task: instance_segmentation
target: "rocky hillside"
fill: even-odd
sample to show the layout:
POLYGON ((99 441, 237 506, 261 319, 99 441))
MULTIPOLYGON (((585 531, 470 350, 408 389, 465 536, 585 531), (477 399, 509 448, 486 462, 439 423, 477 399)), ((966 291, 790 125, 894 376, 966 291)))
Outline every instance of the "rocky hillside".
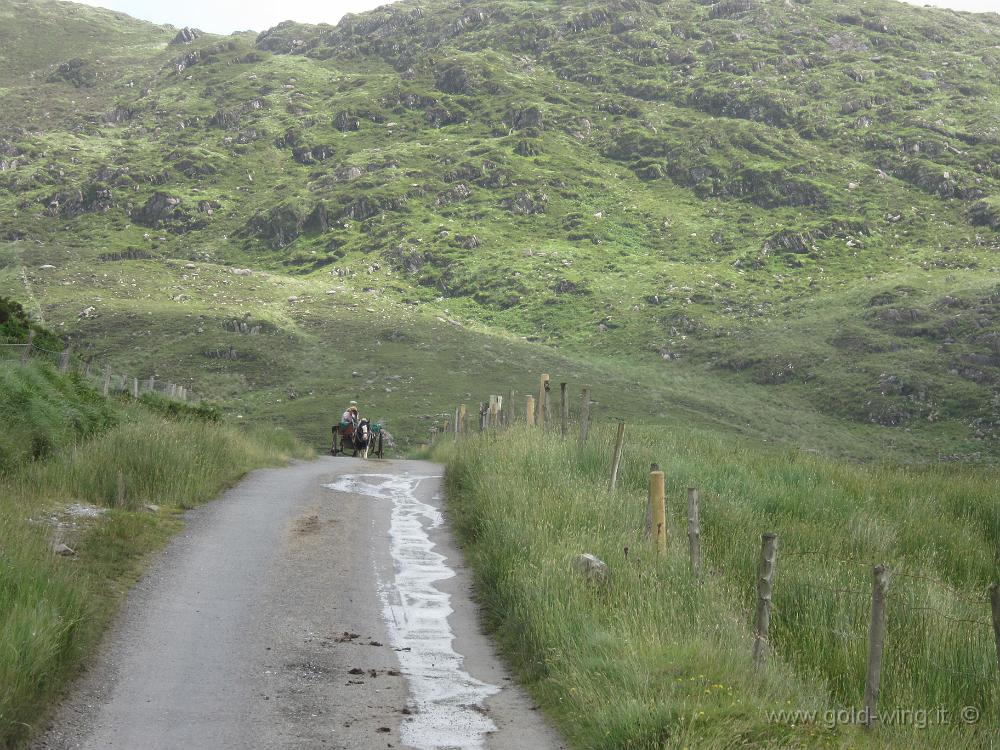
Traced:
MULTIPOLYGON (((772 0, 557 2, 401 2, 327 26, 284 24, 257 35, 220 37, 145 24, 120 15, 66 3, 0 1, 0 272, 4 291, 33 295, 37 311, 98 345, 127 348, 108 328, 143 326, 144 300, 157 300, 156 315, 177 317, 192 337, 218 307, 180 262, 269 275, 256 289, 258 330, 296 338, 284 284, 338 285, 363 299, 439 313, 457 322, 623 363, 655 366, 665 379, 694 374, 731 385, 774 389, 837 419, 900 431, 930 429, 962 439, 964 452, 990 451, 1000 427, 1000 116, 1000 17, 918 8, 889 1, 772 0)), ((236 361, 224 375, 246 381, 246 369, 236 361)))

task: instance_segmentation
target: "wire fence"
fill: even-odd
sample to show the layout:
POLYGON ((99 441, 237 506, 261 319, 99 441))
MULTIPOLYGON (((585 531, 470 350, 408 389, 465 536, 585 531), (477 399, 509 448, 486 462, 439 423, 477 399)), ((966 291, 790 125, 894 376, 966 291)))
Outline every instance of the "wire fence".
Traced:
POLYGON ((72 347, 56 351, 39 346, 32 335, 27 342, 0 342, 0 366, 26 366, 31 363, 41 363, 49 365, 63 373, 71 373, 82 379, 105 396, 127 395, 137 399, 145 394, 154 394, 169 399, 187 403, 198 403, 201 399, 189 386, 161 380, 153 376, 142 377, 117 371, 107 361, 100 361, 99 355, 86 357, 74 352, 72 347))
MULTIPOLYGON (((926 690, 938 696, 977 695, 988 703, 1000 692, 1000 584, 991 585, 988 594, 964 591, 949 582, 921 572, 911 572, 906 564, 890 567, 830 550, 781 550, 781 557, 792 557, 792 571, 776 583, 774 574, 778 559, 777 534, 762 534, 754 596, 752 661, 757 669, 764 669, 769 653, 773 653, 782 645, 771 639, 772 624, 784 634, 803 627, 811 634, 824 633, 845 644, 848 640, 856 642, 854 666, 843 664, 849 671, 864 668, 865 684, 861 722, 871 728, 878 718, 877 702, 882 684, 886 633, 890 631, 894 644, 921 637, 921 657, 909 664, 899 652, 890 652, 884 673, 891 693, 893 680, 938 680, 926 690), (939 672, 948 676, 944 682, 936 679, 939 672), (824 596, 828 599, 824 606, 816 606, 824 596), (896 581, 890 592, 889 579, 896 581)), ((588 439, 592 405, 589 388, 581 388, 577 419, 570 420, 571 401, 565 383, 560 383, 558 395, 552 394, 548 375, 542 376, 537 395, 505 396, 493 395, 479 404, 478 414, 462 403, 430 429, 429 444, 446 435, 461 443, 477 427, 482 434, 517 424, 546 429, 549 435, 578 440, 582 446, 588 439)), ((666 522, 663 473, 655 463, 650 472, 646 535, 659 553, 666 551, 666 522)), ((698 489, 689 487, 687 528, 692 572, 699 581, 703 581, 698 489)), ((624 424, 620 422, 611 464, 609 488, 614 491, 622 456, 624 424)))

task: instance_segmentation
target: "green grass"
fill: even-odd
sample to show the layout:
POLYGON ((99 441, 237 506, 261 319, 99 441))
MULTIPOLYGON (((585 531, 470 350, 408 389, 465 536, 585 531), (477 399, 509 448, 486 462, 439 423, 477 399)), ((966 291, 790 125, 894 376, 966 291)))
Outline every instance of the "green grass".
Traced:
POLYGON ((0 368, 0 400, 10 412, 5 446, 26 442, 45 446, 44 452, 6 449, 0 478, 0 708, 0 747, 18 747, 38 729, 50 704, 92 650, 128 588, 148 560, 182 525, 177 512, 212 498, 253 468, 281 464, 291 458, 312 453, 286 431, 225 424, 198 414, 163 413, 162 404, 105 401, 70 377, 59 376, 47 365, 7 366, 0 368), (69 518, 66 507, 83 502, 108 509, 96 519, 69 518), (74 557, 56 557, 51 550, 56 538, 77 551, 74 557), (73 521, 69 528, 55 529, 54 521, 73 521), (154 513, 145 506, 160 506, 154 513))
POLYGON ((489 629, 536 699, 576 748, 899 747, 989 747, 997 725, 1000 688, 986 592, 1000 570, 1000 509, 997 472, 950 467, 916 468, 855 464, 765 446, 709 431, 629 426, 620 487, 613 495, 607 489, 613 435, 611 428, 599 427, 585 447, 526 429, 471 439, 459 447, 446 440, 433 453, 447 464, 448 514, 465 546, 489 629), (871 737, 850 726, 828 727, 823 711, 860 708, 863 695, 872 566, 884 562, 892 573, 888 604, 888 631, 879 707, 882 712, 946 708, 952 725, 883 727, 871 737), (750 656, 756 570, 761 532, 780 535, 770 656, 766 669, 754 672, 750 656), (669 552, 658 559, 643 536, 648 470, 657 461, 667 474, 669 552), (700 488, 705 575, 699 586, 690 575, 686 535, 686 487, 700 488), (606 587, 588 586, 573 569, 573 557, 589 551, 609 563, 612 578, 606 587), (780 709, 819 710, 815 721, 773 722, 765 712, 780 709), (981 711, 978 723, 967 727, 957 717, 965 705, 981 711))
MULTIPOLYGON (((581 2, 491 0, 475 12, 455 2, 399 3, 325 27, 292 24, 262 36, 203 37, 186 46, 165 46, 171 31, 88 7, 0 0, 10 65, 0 67, 10 134, 0 142, 0 288, 119 371, 158 372, 227 401, 249 419, 284 419, 318 443, 345 399, 363 397, 410 443, 426 434, 427 401, 460 399, 466 372, 442 377, 442 357, 388 336, 400 324, 434 347, 444 317, 449 341, 468 352, 470 368, 516 376, 520 362, 489 363, 488 340, 524 342, 517 355, 583 360, 620 382, 640 367, 653 397, 668 391, 688 406, 707 393, 742 426, 772 403, 786 404, 794 423, 821 425, 806 441, 834 453, 876 453, 883 444, 900 460, 995 461, 1000 420, 995 196, 1000 193, 995 126, 998 16, 962 14, 883 0, 783 4, 767 0, 732 15, 719 3, 675 2, 595 9, 581 2), (101 61, 93 88, 44 82, 56 65, 76 56, 101 61), (181 199, 179 215, 156 227, 141 225, 140 209, 159 190, 181 199), (263 327, 256 339, 222 327, 237 318, 263 327), (463 72, 465 87, 449 86, 443 72, 463 72), (357 129, 339 130, 341 113, 357 117, 357 129), (231 345, 239 356, 230 361, 212 355, 231 345), (329 222, 303 223, 320 206, 329 222), (254 269, 251 277, 232 276, 233 267, 254 269), (545 210, 526 213, 525 195, 545 210)), ((705 425, 720 419, 716 409, 698 407, 705 425)))
POLYGON ((51 366, 38 364, 26 367, 10 362, 0 362, 0 393, 4 394, 0 406, 0 419, 4 426, 0 439, 0 474, 30 460, 44 458, 56 450, 70 446, 82 439, 107 429, 118 421, 120 415, 114 404, 74 377, 62 377, 51 366))

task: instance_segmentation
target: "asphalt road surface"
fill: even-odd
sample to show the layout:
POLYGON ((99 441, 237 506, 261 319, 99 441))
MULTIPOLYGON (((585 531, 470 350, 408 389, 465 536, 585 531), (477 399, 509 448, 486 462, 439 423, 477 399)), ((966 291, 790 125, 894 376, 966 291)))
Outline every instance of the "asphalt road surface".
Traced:
POLYGON ((564 746, 501 666, 480 628, 470 593, 470 576, 441 516, 441 467, 427 462, 323 458, 281 469, 257 471, 214 502, 189 513, 189 523, 135 587, 94 661, 34 747, 139 750, 280 748, 549 750, 564 746))

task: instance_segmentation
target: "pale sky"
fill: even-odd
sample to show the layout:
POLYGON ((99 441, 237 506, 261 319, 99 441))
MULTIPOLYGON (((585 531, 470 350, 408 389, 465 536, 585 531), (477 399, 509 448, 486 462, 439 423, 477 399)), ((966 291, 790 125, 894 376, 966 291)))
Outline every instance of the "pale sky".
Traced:
MULTIPOLYGON (((81 0, 89 4, 121 11, 138 18, 158 23, 168 23, 178 27, 189 26, 216 33, 225 34, 242 30, 262 31, 284 20, 314 23, 324 22, 334 24, 346 13, 363 11, 386 4, 386 0, 284 0, 280 2, 269 2, 258 0, 81 0)), ((905 0, 914 5, 928 4, 975 12, 1000 12, 1000 0, 905 0)))

